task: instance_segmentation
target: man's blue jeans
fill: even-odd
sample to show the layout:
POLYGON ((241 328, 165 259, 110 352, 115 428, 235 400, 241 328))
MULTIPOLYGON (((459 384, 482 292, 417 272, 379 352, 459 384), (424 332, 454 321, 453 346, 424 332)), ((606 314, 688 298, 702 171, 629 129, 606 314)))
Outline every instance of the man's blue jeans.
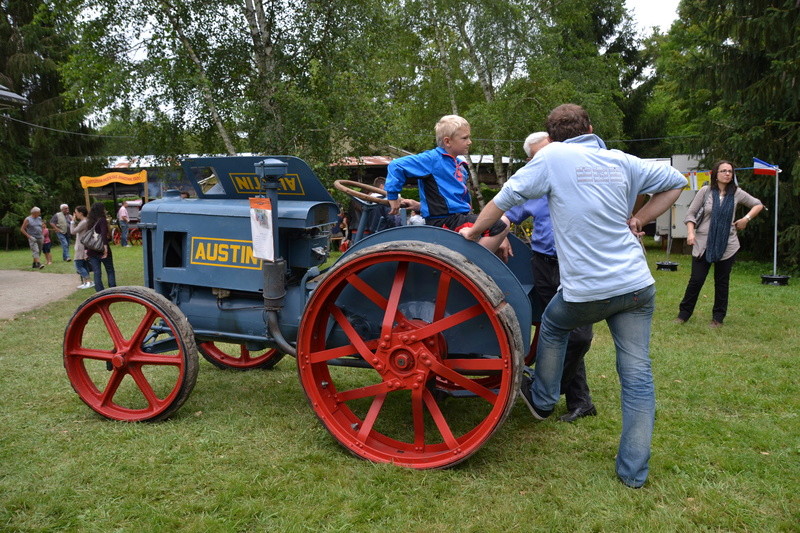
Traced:
POLYGON ((120 230, 121 235, 120 244, 122 247, 127 246, 128 242, 129 224, 126 222, 120 219, 118 223, 120 230))
POLYGON ((568 338, 571 330, 606 319, 616 347, 616 365, 621 385, 622 431, 616 463, 616 472, 622 482, 631 487, 642 486, 647 478, 655 411, 655 394, 649 355, 650 330, 655 303, 655 286, 651 285, 640 290, 603 300, 578 303, 564 301, 560 290, 553 298, 543 314, 538 344, 533 386, 531 390, 534 404, 542 410, 551 410, 559 399, 562 372, 568 338))
POLYGON ((62 259, 65 261, 70 258, 70 240, 68 235, 64 233, 56 232, 62 249, 62 259))

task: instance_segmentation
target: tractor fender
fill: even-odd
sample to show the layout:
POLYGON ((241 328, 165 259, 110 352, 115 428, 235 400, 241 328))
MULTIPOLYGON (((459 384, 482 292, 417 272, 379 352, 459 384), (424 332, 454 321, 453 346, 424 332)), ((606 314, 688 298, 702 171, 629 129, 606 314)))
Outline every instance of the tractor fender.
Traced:
MULTIPOLYGON (((433 226, 423 225, 421 226, 400 226, 384 230, 366 237, 351 247, 340 257, 339 261, 364 248, 372 245, 413 240, 423 242, 432 247, 440 246, 458 252, 489 275, 503 292, 505 299, 514 310, 520 325, 531 324, 534 317, 530 296, 533 289, 533 279, 531 267, 531 249, 516 236, 508 235, 512 245, 513 256, 508 263, 503 262, 500 258, 476 242, 470 241, 453 231, 433 226)), ((521 327, 524 345, 529 347, 531 340, 531 328, 521 327)))

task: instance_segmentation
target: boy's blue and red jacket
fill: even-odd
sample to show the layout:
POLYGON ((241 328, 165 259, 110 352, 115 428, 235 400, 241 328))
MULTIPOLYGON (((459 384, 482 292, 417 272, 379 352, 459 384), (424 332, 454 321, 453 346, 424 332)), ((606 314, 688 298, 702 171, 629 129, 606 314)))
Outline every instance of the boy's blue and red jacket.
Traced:
POLYGON ((442 218, 454 214, 463 214, 471 212, 471 199, 467 184, 469 174, 466 162, 458 160, 440 147, 417 154, 401 157, 390 162, 384 187, 390 200, 397 199, 400 192, 408 180, 416 179, 418 183, 422 216, 426 218, 442 218))

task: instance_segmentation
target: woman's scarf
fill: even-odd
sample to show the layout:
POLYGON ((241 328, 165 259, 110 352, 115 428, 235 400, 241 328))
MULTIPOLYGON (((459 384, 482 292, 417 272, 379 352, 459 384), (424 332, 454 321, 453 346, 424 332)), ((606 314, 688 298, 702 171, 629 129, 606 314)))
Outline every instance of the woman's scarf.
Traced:
POLYGON ((713 263, 721 259, 727 247, 732 223, 734 208, 734 198, 735 194, 729 192, 721 203, 719 189, 715 188, 712 191, 712 208, 710 225, 705 256, 707 262, 713 263))

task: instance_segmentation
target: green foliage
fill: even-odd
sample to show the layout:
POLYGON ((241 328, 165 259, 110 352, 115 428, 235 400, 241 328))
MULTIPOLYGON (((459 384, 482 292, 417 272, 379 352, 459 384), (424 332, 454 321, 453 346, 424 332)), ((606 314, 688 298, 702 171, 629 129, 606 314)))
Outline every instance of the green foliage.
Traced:
POLYGON ((67 28, 67 22, 43 0, 0 2, 0 82, 27 98, 32 103, 23 109, 10 110, 9 116, 17 121, 3 120, 0 124, 0 218, 3 224, 16 225, 34 204, 42 208, 44 218, 55 211, 62 202, 73 204, 82 198, 77 178, 96 166, 90 160, 97 142, 85 136, 68 135, 63 132, 92 133, 85 123, 85 112, 74 102, 64 96, 64 86, 58 68, 66 60, 73 37, 67 28), (42 127, 32 127, 22 122, 35 124, 42 127))
MULTIPOLYGON (((688 153, 702 153, 706 166, 718 159, 730 159, 740 167, 750 167, 754 155, 785 170, 780 177, 779 227, 783 265, 796 269, 800 264, 800 245, 797 221, 800 217, 800 203, 797 198, 800 188, 800 101, 797 97, 797 88, 800 81, 800 9, 795 0, 748 1, 684 0, 680 7, 680 21, 673 26, 661 64, 665 77, 664 89, 669 95, 676 110, 673 134, 695 134, 683 144, 688 153)), ((770 209, 774 209, 774 180, 744 176, 743 188, 766 203, 770 209)), ((773 225, 765 222, 755 227, 756 237, 750 243, 751 250, 761 256, 771 255, 773 225)))

